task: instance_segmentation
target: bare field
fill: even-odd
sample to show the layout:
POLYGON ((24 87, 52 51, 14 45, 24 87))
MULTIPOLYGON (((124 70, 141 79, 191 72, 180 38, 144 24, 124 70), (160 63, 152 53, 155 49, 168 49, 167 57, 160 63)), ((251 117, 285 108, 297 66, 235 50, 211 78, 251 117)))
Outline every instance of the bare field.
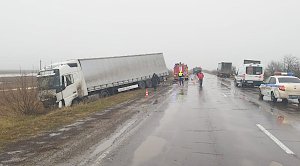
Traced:
POLYGON ((28 86, 29 87, 36 87, 37 85, 37 80, 35 76, 18 76, 14 77, 0 77, 0 91, 6 90, 9 89, 14 89, 20 87, 22 83, 28 86))

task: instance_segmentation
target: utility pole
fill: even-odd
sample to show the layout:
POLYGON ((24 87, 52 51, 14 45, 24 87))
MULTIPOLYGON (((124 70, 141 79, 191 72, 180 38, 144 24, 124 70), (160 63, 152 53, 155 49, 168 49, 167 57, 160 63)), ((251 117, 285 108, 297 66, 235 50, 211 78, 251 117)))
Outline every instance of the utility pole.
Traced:
POLYGON ((42 62, 40 59, 40 71, 42 67, 41 68, 42 62))

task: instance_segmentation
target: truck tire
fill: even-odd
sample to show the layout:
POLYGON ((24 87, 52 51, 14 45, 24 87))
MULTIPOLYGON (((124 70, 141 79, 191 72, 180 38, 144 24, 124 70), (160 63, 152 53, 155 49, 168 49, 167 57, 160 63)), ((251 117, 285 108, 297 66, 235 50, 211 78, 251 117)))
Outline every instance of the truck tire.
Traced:
POLYGON ((275 96, 273 92, 271 92, 271 100, 274 104, 275 103, 277 102, 277 98, 275 96))
POLYGON ((145 81, 139 81, 138 83, 138 87, 141 89, 145 89, 146 88, 146 84, 145 81))
POLYGON ((236 80, 234 80, 234 83, 235 87, 238 87, 238 84, 236 80))
POLYGON ((148 88, 152 88, 152 81, 150 80, 146 80, 146 87, 148 88))
POLYGON ((71 106, 74 106, 79 104, 80 103, 79 99, 74 99, 72 102, 71 106))

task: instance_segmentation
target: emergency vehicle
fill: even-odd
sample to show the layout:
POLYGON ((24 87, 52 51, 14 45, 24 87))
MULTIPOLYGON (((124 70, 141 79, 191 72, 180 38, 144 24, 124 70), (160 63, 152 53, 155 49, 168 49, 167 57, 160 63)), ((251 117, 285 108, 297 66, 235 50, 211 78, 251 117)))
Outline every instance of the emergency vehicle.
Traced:
POLYGON ((190 79, 189 78, 188 67, 186 64, 179 62, 181 63, 177 63, 175 64, 173 69, 174 79, 175 80, 177 81, 178 79, 178 73, 181 71, 183 73, 185 81, 186 80, 190 79))
POLYGON ((273 102, 277 102, 278 99, 281 99, 283 103, 288 103, 288 99, 297 99, 300 103, 300 79, 287 73, 275 73, 275 75, 268 78, 265 82, 265 83, 260 85, 259 88, 260 91, 259 96, 261 100, 265 96, 266 96, 270 97, 273 102))
POLYGON ((263 83, 264 78, 264 74, 263 65, 261 64, 250 63, 248 64, 244 64, 238 68, 235 76, 234 83, 235 81, 235 86, 242 86, 240 87, 249 86, 258 86, 263 83))

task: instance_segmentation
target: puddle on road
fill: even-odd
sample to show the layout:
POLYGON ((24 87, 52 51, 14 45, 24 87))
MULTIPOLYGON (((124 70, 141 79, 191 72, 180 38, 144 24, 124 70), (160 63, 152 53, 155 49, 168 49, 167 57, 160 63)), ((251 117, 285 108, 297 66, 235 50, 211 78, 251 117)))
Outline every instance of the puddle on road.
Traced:
POLYGON ((136 150, 134 153, 133 162, 132 166, 133 165, 134 166, 143 165, 141 164, 152 159, 161 153, 166 143, 166 140, 159 137, 153 136, 149 136, 136 150))
POLYGON ((8 155, 13 155, 24 152, 21 150, 19 151, 17 151, 7 152, 8 155))
POLYGON ((65 127, 58 130, 60 132, 68 131, 72 129, 70 128, 65 127))
POLYGON ((61 133, 52 133, 48 135, 51 137, 57 136, 63 134, 61 133))
POLYGON ((269 166, 284 166, 282 164, 274 161, 272 161, 269 166))

